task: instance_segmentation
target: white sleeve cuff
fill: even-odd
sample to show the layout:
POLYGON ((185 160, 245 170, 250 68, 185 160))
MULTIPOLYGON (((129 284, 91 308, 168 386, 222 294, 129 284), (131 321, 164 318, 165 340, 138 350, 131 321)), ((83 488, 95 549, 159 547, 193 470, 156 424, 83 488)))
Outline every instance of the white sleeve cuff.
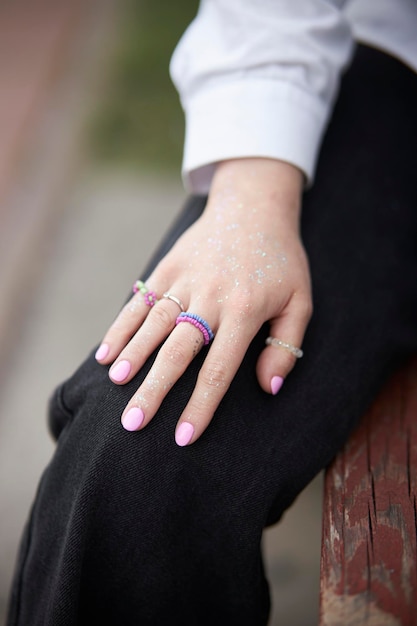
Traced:
POLYGON ((217 162, 230 158, 261 157, 283 160, 296 166, 304 172, 308 185, 312 183, 318 153, 329 114, 329 105, 312 94, 289 82, 270 81, 252 77, 242 81, 224 82, 189 96, 183 103, 186 115, 186 128, 182 174, 185 186, 189 191, 199 194, 208 193, 217 162))

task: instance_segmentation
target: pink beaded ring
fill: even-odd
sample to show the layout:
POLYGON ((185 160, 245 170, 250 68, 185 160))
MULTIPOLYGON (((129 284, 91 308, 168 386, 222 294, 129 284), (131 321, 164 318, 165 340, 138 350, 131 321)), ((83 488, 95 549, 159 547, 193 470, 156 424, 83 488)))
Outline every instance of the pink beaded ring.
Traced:
POLYGON ((213 338, 214 338, 214 334, 211 329, 208 323, 204 319, 197 315, 189 312, 183 312, 176 318, 176 325, 182 322, 186 322, 190 323, 194 326, 199 329, 203 336, 204 340, 204 345, 208 345, 213 338))
POLYGON ((137 279, 133 285, 132 290, 134 294, 140 292, 144 297, 144 301, 147 306, 153 307, 157 301, 157 297, 155 292, 148 289, 145 283, 137 279))

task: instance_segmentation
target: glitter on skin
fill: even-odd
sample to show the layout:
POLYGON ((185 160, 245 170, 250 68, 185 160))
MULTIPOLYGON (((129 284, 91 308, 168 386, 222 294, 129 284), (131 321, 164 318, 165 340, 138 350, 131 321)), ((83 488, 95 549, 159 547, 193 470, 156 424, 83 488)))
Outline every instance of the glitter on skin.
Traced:
POLYGON ((146 399, 144 395, 142 393, 138 393, 135 397, 135 401, 137 404, 139 406, 146 409, 147 408, 149 408, 149 403, 146 399))
POLYGON ((173 385, 173 381, 165 381, 165 375, 162 375, 160 380, 157 376, 157 374, 151 371, 145 381, 146 387, 152 391, 159 390, 157 389, 161 388, 165 391, 169 390, 173 385))
MULTIPOLYGON (((166 391, 170 389, 173 385, 173 382, 171 381, 167 381, 169 382, 163 382, 163 390, 166 391)), ((165 381, 165 377, 163 374, 161 377, 161 381, 165 381)))
MULTIPOLYGON (((215 215, 214 225, 218 223, 213 230, 211 235, 206 240, 206 251, 210 251, 206 259, 205 267, 201 271, 196 257, 199 257, 201 248, 197 242, 191 243, 188 267, 192 272, 189 284, 194 285, 199 284, 202 277, 211 266, 211 271, 220 278, 225 278, 230 287, 218 287, 218 297, 213 300, 218 304, 224 304, 231 296, 232 292, 237 291, 239 295, 244 297, 246 292, 243 285, 249 280, 260 285, 269 282, 276 284, 281 282, 287 273, 286 268, 287 260, 278 242, 272 240, 270 233, 263 232, 259 220, 255 217, 252 226, 252 232, 242 234, 242 226, 236 219, 237 211, 245 210, 245 214, 256 216, 260 210, 256 205, 247 207, 226 188, 217 198, 217 204, 214 209, 215 215), (246 265, 241 265, 238 261, 242 247, 247 247, 249 242, 251 250, 246 265), (229 233, 226 247, 224 239, 225 232, 229 233)), ((242 321, 250 314, 251 306, 242 303, 241 316, 242 321)), ((148 388, 153 389, 164 382, 155 377, 147 382, 148 388)), ((194 301, 194 305, 198 300, 204 302, 209 300, 209 296, 205 297, 198 295, 194 301)), ((235 343, 238 339, 235 331, 230 337, 230 343, 235 343)), ((200 350, 200 344, 193 346, 193 357, 200 350)))
MULTIPOLYGON (((216 205, 214 209, 215 219, 219 223, 219 227, 207 241, 209 247, 217 251, 217 263, 212 268, 217 275, 226 276, 231 273, 241 273, 245 268, 238 263, 233 255, 221 255, 224 245, 221 238, 220 223, 224 223, 223 232, 242 232, 239 222, 233 220, 233 205, 239 212, 243 209, 253 215, 258 214, 259 210, 257 206, 246 207, 231 191, 233 187, 233 178, 228 186, 224 187, 223 192, 217 194, 216 205), (224 264, 221 264, 223 258, 224 264)), ((266 250, 271 247, 271 241, 270 235, 261 231, 255 222, 253 232, 246 236, 248 241, 253 242, 256 246, 250 256, 265 259, 265 265, 259 265, 247 274, 247 278, 260 284, 272 280, 275 284, 281 282, 286 273, 286 257, 282 253, 278 242, 272 242, 276 252, 272 257, 266 250), (281 276, 280 278, 270 276, 273 270, 280 270, 281 276)), ((246 243, 240 234, 235 239, 228 243, 229 251, 239 250, 246 243)), ((240 288, 242 283, 241 276, 234 278, 232 290, 240 288)), ((220 304, 227 299, 228 295, 224 294, 215 301, 220 304)), ((264 195, 262 190, 257 190, 261 201, 264 195)), ((192 281, 193 285, 198 281, 198 277, 194 277, 192 281)), ((213 255, 209 255, 208 259, 213 259, 213 255)))
POLYGON ((133 297, 129 302, 127 306, 129 311, 133 313, 136 313, 141 307, 141 302, 139 298, 133 297))
POLYGON ((153 390, 157 389, 160 385, 160 381, 159 380, 153 372, 151 372, 149 376, 147 378, 145 382, 148 389, 153 390))
MULTIPOLYGON (((223 186, 223 191, 211 199, 211 211, 210 226, 193 242, 188 238, 186 254, 179 270, 186 270, 190 294, 189 305, 196 312, 206 311, 215 318, 209 321, 215 325, 221 324, 223 312, 232 323, 228 335, 222 338, 228 363, 230 356, 241 353, 242 332, 253 325, 252 317, 263 305, 264 299, 260 285, 265 284, 276 286, 284 280, 287 273, 287 258, 283 253, 284 241, 279 241, 280 230, 270 229, 264 218, 265 195, 263 190, 259 189, 257 179, 250 180, 252 203, 245 205, 239 195, 234 195, 235 178, 231 177, 229 183, 223 186), (225 303, 230 298, 235 308, 228 310, 225 303)), ((152 367, 142 387, 144 395, 138 389, 136 399, 146 412, 150 405, 144 396, 152 397, 152 407, 156 397, 169 390, 173 383, 168 381, 166 377, 171 367, 169 359, 174 357, 168 354, 165 363, 169 367, 152 367)), ((208 387, 203 398, 218 397, 219 390, 226 384, 221 380, 227 364, 218 364, 219 370, 212 369, 208 387)), ((200 351, 203 341, 190 336, 190 360, 200 351)), ((142 299, 131 302, 132 311, 142 310, 142 299)), ((143 339, 146 347, 147 339, 141 335, 141 351, 143 339)))
MULTIPOLYGON (((270 237, 258 230, 248 235, 248 239, 257 244, 250 256, 264 259, 266 263, 257 267, 248 274, 249 280, 262 284, 268 280, 272 270, 279 269, 281 274, 280 278, 270 278, 276 283, 280 283, 285 275, 287 259, 282 253, 278 242, 274 242, 275 254, 273 257, 265 251, 265 244, 270 245, 270 237)), ((211 248, 216 250, 218 260, 225 260, 223 265, 213 264, 213 271, 218 275, 226 276, 230 273, 242 272, 245 268, 236 262, 236 258, 232 255, 222 255, 222 241, 217 236, 217 231, 214 237, 208 238, 207 242, 211 248)), ((240 236, 229 244, 229 249, 232 251, 240 248, 242 244, 242 237, 240 236)), ((233 222, 225 228, 230 231, 239 230, 239 223, 233 222)), ((237 277, 231 289, 238 289, 242 283, 237 277)), ((215 301, 222 305, 229 295, 224 295, 215 301)), ((194 277, 190 280, 194 284, 198 281, 198 277, 194 277)), ((222 208, 218 208, 219 215, 222 208)), ((210 254, 209 259, 214 258, 210 254)), ((195 268, 190 263, 190 267, 195 268)))

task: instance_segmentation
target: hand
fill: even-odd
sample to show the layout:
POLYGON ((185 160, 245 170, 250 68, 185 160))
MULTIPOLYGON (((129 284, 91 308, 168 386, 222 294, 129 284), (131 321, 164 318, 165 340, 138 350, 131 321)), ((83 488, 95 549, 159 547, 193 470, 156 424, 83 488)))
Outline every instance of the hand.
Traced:
MULTIPOLYGON (((151 308, 147 306, 141 293, 136 294, 123 309, 106 334, 95 357, 101 364, 112 364, 109 374, 114 383, 123 384, 131 380, 154 350, 162 343, 152 368, 123 412, 122 423, 127 430, 138 430, 146 426, 153 417, 170 389, 185 371, 204 343, 201 331, 189 323, 174 324, 181 310, 174 301, 161 297, 166 291, 181 299, 186 311, 194 313, 205 319, 215 334, 199 374, 196 386, 177 424, 175 437, 179 446, 193 443, 205 430, 241 363, 251 341, 265 321, 270 321, 271 335, 296 346, 300 346, 312 311, 310 280, 307 260, 299 235, 299 222, 302 175, 297 168, 279 161, 258 158, 226 161, 218 165, 206 207, 202 215, 180 238, 147 279, 146 284, 161 299, 151 308)), ((264 392, 276 394, 297 358, 287 349, 267 346, 260 355, 257 365, 257 377, 264 392)))

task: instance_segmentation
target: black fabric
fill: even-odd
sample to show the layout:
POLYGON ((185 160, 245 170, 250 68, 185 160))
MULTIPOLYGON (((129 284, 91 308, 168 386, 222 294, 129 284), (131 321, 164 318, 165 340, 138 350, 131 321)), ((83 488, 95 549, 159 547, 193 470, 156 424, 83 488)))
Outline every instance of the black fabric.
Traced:
MULTIPOLYGON (((276 522, 304 487, 334 456, 389 374, 417 348, 417 175, 417 79, 409 69, 378 51, 360 46, 342 82, 341 92, 321 151, 315 185, 304 196, 302 234, 311 264, 315 310, 303 347, 305 353, 275 398, 259 389, 254 368, 268 332, 267 326, 256 336, 232 385, 207 432, 193 445, 181 449, 174 443, 174 427, 192 389, 207 348, 201 352, 170 394, 149 426, 137 434, 124 431, 119 420, 123 408, 151 366, 152 358, 131 383, 118 387, 109 381, 106 368, 96 364, 92 353, 71 378, 56 391, 50 404, 50 426, 58 440, 56 452, 42 479, 19 555, 8 626, 137 625, 203 626, 216 623, 257 626, 268 623, 269 598, 260 549, 263 527, 276 522)), ((203 210, 205 198, 192 198, 150 264, 154 265, 179 235, 203 210)))

